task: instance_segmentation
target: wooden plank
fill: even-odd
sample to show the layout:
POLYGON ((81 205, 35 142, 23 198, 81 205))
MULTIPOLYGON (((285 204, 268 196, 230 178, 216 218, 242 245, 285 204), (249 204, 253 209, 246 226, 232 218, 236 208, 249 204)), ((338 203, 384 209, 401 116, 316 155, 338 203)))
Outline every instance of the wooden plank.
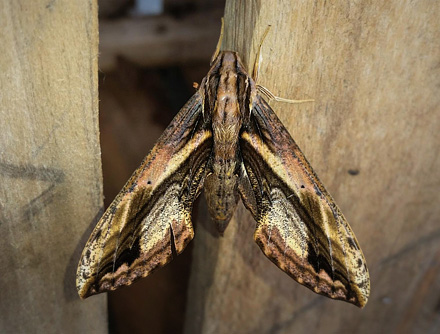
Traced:
POLYGON ((438 193, 440 181, 440 96, 437 91, 440 84, 440 22, 437 17, 440 7, 438 2, 425 1, 315 2, 281 1, 249 2, 228 0, 225 12, 226 26, 224 48, 238 51, 246 65, 253 64, 257 46, 268 24, 273 26, 263 46, 260 83, 279 96, 295 99, 314 98, 315 104, 290 105, 275 102, 271 104, 338 203, 353 228, 364 251, 371 273, 371 297, 363 311, 349 304, 318 296, 296 283, 267 260, 253 241, 254 221, 241 205, 222 239, 218 236, 207 218, 207 211, 200 212, 194 244, 193 263, 187 304, 186 333, 386 333, 435 332, 439 331, 438 304, 440 285, 440 239, 438 193))
POLYGON ((102 205, 102 185, 98 123, 98 89, 97 81, 98 31, 97 4, 95 0, 83 1, 22 1, 0 0, 0 43, 2 50, 0 57, 0 203, 0 232, 2 239, 0 246, 1 287, 0 310, 0 333, 103 333, 107 331, 106 295, 81 301, 76 293, 75 278, 80 252, 90 232, 89 225, 93 225, 102 205))
POLYGON ((142 18, 124 18, 117 20, 101 20, 100 25, 100 70, 107 72, 115 69, 119 56, 137 65, 145 67, 166 66, 199 62, 209 58, 212 54, 220 26, 221 13, 215 9, 213 10, 198 12, 178 19, 171 16, 150 16, 142 18))

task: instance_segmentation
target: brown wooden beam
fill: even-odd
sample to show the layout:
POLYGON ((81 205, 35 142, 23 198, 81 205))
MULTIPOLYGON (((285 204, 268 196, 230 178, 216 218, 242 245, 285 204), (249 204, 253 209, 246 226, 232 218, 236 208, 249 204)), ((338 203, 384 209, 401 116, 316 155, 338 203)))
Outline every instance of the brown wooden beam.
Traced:
POLYGON ((226 4, 224 48, 238 51, 248 68, 252 65, 262 36, 268 25, 272 27, 263 45, 259 82, 278 96, 293 99, 314 98, 316 103, 294 105, 272 102, 272 106, 305 154, 349 221, 365 254, 371 277, 371 297, 365 308, 361 310, 349 304, 319 296, 298 284, 268 260, 253 241, 254 221, 243 207, 238 209, 222 239, 215 231, 206 211, 200 211, 194 243, 193 264, 187 303, 186 333, 387 333, 436 332, 438 328, 438 292, 440 288, 440 237, 438 196, 440 181, 440 95, 439 44, 440 38, 439 3, 427 1, 312 2, 296 1, 238 1, 228 0, 226 4))
POLYGON ((99 140, 98 117, 98 18, 96 1, 44 0, 26 1, 0 0, 0 44, 2 48, 0 55, 0 253, 0 333, 107 333, 106 295, 83 301, 79 299, 75 285, 75 276, 80 253, 90 232, 87 227, 95 224, 102 205, 102 179, 99 140))

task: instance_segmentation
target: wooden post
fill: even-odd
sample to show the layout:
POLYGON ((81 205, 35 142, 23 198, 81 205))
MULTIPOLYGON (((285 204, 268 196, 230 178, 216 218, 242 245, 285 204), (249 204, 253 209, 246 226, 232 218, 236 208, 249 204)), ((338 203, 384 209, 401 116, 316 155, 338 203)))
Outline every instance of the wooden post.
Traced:
POLYGON ((76 268, 81 250, 90 232, 89 226, 94 224, 102 205, 102 185, 98 123, 98 87, 97 83, 98 23, 96 0, 80 1, 22 1, 0 0, 0 43, 2 50, 0 57, 0 231, 2 238, 0 245, 0 315, 0 333, 103 333, 107 331, 106 295, 81 301, 76 293, 75 282, 76 268))
POLYGON ((225 36, 223 48, 238 51, 246 65, 251 68, 262 36, 268 25, 272 27, 263 45, 259 83, 281 97, 293 99, 315 98, 315 103, 292 105, 275 102, 271 104, 345 214, 357 236, 370 268, 371 282, 371 297, 365 309, 361 310, 349 304, 321 297, 296 283, 267 259, 253 242, 254 220, 241 205, 221 239, 211 225, 206 210, 200 213, 194 243, 194 256, 188 296, 188 312, 186 318, 186 333, 359 333, 435 331, 438 321, 438 292, 440 288, 440 235, 438 198, 440 179, 440 95, 437 90, 440 85, 440 38, 439 3, 427 1, 313 2, 287 1, 239 1, 227 0, 225 12, 225 36))

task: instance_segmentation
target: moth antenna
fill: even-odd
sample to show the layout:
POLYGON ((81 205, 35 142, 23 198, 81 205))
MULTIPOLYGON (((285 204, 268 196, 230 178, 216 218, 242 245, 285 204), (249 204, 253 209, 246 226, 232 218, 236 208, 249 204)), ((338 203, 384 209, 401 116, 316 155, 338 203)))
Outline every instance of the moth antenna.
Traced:
POLYGON ((280 102, 295 104, 307 103, 308 102, 312 102, 316 101, 314 99, 298 100, 287 99, 276 96, 268 89, 265 87, 261 85, 257 85, 257 88, 258 92, 269 100, 269 102, 273 100, 280 102))
MULTIPOLYGON (((261 94, 269 100, 269 102, 273 100, 280 102, 296 104, 311 102, 314 102, 314 99, 298 100, 294 100, 282 98, 274 95, 270 90, 263 86, 257 84, 256 86, 259 93, 261 94)), ((257 56, 256 56, 252 74, 252 78, 256 83, 258 79, 259 69, 262 60, 261 51, 262 46, 265 39, 272 25, 268 25, 263 35, 260 43, 258 47, 257 56)))
POLYGON ((217 43, 215 51, 211 59, 210 64, 211 66, 219 54, 222 43, 224 31, 224 19, 222 16, 221 21, 221 30, 218 42, 217 43))
POLYGON ((271 25, 268 25, 259 44, 257 54, 256 56, 252 74, 252 77, 255 82, 257 82, 258 76, 259 67, 261 62, 261 51, 262 45, 271 27, 271 25))

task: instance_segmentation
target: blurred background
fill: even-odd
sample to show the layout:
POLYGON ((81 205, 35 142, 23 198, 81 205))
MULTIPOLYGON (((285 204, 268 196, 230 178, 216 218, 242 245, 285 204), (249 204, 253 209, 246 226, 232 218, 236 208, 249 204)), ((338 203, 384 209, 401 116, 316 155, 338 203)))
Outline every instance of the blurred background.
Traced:
MULTIPOLYGON (((220 20, 223 15, 225 0, 101 0, 99 4, 99 22, 100 44, 99 69, 100 127, 105 203, 107 207, 179 110, 194 92, 193 82, 199 83, 208 70, 210 59, 214 51, 220 30, 220 20)), ((151 333, 180 333, 183 329, 185 300, 190 269, 192 242, 183 253, 173 261, 173 265, 166 266, 152 275, 131 286, 108 294, 110 333, 138 333, 147 331, 151 333)))

